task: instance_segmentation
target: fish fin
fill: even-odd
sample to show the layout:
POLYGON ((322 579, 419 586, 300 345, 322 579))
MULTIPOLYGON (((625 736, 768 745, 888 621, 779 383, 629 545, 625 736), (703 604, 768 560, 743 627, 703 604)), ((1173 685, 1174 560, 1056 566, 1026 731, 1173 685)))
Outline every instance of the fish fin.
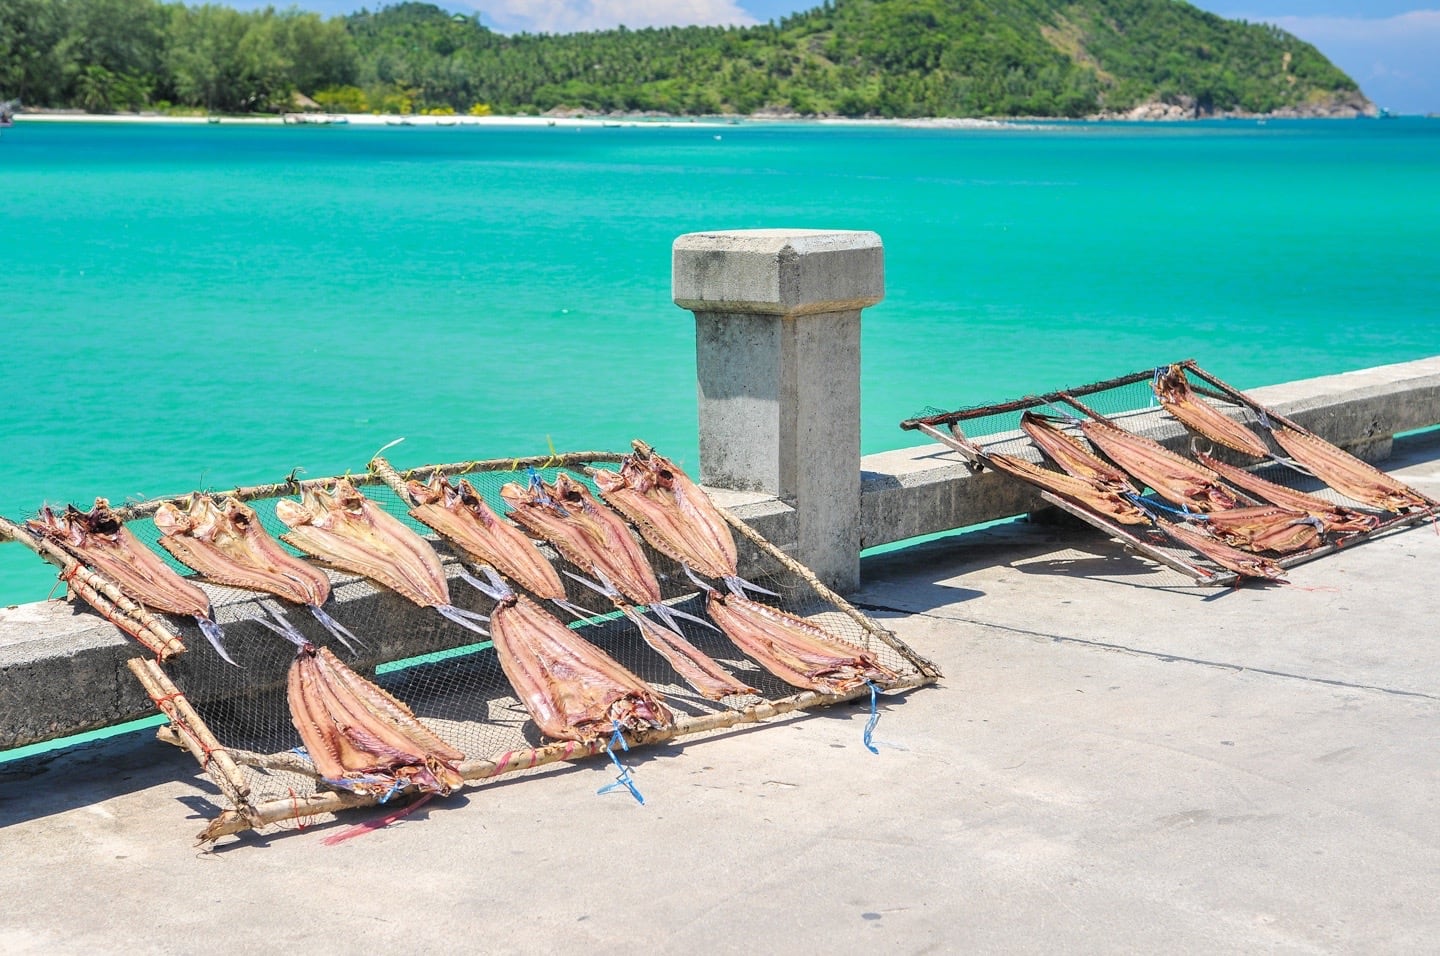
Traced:
POLYGON ((489 566, 481 566, 481 570, 487 580, 483 580, 467 572, 462 568, 459 576, 470 585, 492 599, 498 602, 503 601, 514 596, 514 589, 489 566))
POLYGON ((586 620, 596 616, 596 612, 588 610, 563 599, 552 599, 552 603, 566 611, 572 615, 578 620, 586 620))
POLYGON ((310 643, 290 622, 279 613, 268 607, 263 608, 271 618, 258 617, 253 620, 297 646, 303 648, 310 643))
POLYGON ((562 569, 562 573, 579 583, 612 600, 617 600, 621 597, 614 585, 606 580, 603 573, 599 573, 603 583, 599 584, 587 578, 562 569))
POLYGON ((682 563, 682 568, 687 576, 706 593, 713 592, 715 588, 697 576, 688 565, 682 563))

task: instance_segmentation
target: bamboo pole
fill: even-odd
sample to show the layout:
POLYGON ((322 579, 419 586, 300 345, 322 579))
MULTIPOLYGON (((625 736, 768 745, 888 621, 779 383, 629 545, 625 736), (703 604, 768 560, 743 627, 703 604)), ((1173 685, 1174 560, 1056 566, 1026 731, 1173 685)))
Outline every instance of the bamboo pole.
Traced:
POLYGON ((162 660, 184 652, 185 648, 179 637, 156 616, 129 596, 107 577, 85 566, 62 548, 42 536, 34 534, 0 516, 0 531, 29 548, 42 558, 60 569, 59 576, 73 595, 80 597, 106 619, 162 660))
MULTIPOLYGON (((585 451, 523 457, 479 460, 448 464, 423 466, 396 473, 401 482, 410 479, 424 480, 434 475, 452 476, 477 472, 504 471, 517 471, 532 467, 540 469, 564 467, 575 468, 593 462, 621 462, 625 456, 619 453, 599 451, 585 451)), ((371 471, 375 470, 375 463, 379 462, 395 471, 390 463, 379 455, 371 463, 371 471)))
MULTIPOLYGON (((627 744, 637 747, 738 725, 758 722, 792 712, 854 700, 870 693, 869 685, 863 684, 850 690, 837 693, 804 692, 776 701, 762 701, 740 710, 726 710, 678 721, 672 727, 625 734, 627 744)), ((247 812, 225 809, 198 837, 199 843, 213 842, 221 837, 290 820, 376 804, 379 798, 338 791, 321 791, 306 797, 293 796, 250 807, 247 812)), ((578 760, 605 752, 610 738, 602 737, 587 742, 561 741, 539 747, 508 751, 488 759, 474 758, 462 762, 458 768, 466 781, 480 781, 564 761, 578 760)), ((925 675, 879 684, 886 693, 913 689, 933 682, 934 676, 925 675)))
POLYGON ((179 732, 180 740, 242 816, 253 811, 248 802, 249 788, 240 769, 188 701, 155 661, 147 659, 131 659, 126 665, 140 682, 152 700, 179 732))
POLYGON ((401 501, 409 506, 414 504, 406 488, 405 480, 395 470, 389 461, 378 455, 370 461, 368 466, 369 470, 394 491, 401 501))

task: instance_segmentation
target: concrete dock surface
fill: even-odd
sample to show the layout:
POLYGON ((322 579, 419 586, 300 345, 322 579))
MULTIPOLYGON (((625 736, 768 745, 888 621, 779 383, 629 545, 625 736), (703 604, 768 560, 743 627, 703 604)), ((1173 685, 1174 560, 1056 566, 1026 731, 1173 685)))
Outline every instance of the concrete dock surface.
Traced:
MULTIPOLYGON (((332 846, 323 840, 379 813, 358 811, 337 822, 226 838, 209 852, 191 845, 211 812, 211 787, 189 755, 140 733, 0 767, 0 953, 190 953, 322 950, 494 952, 1002 952, 1007 953, 1434 952, 1440 934, 1440 640, 1428 601, 1440 579, 1440 533, 1430 524, 1391 534, 1291 570, 1289 585, 1198 588, 1081 526, 1014 523, 867 559, 858 602, 946 672, 941 684, 882 700, 874 756, 861 745, 868 705, 848 706, 629 754, 643 807, 622 790, 596 795, 616 774, 601 760, 475 788, 430 803, 391 825, 332 846)), ((1400 441, 1386 468, 1440 498, 1440 435, 1400 441)))

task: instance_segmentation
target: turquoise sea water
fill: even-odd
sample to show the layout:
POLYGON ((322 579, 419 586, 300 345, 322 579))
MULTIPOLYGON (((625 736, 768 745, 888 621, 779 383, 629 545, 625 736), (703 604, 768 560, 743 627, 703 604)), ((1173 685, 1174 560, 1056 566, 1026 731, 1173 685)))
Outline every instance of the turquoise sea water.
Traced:
MULTIPOLYGON (((387 456, 402 465, 582 449, 622 449, 637 435, 692 467, 696 464, 693 322, 670 301, 670 243, 696 229, 786 227, 875 229, 887 247, 887 299, 864 318, 863 443, 867 453, 914 443, 895 423, 929 406, 953 408, 1106 377, 1188 356, 1241 388, 1414 358, 1440 352, 1440 120, 1053 125, 1040 128, 963 130, 784 126, 604 128, 118 126, 21 124, 0 134, 0 309, 4 332, 4 396, 0 406, 0 514, 19 520, 48 503, 119 500, 280 480, 297 466, 313 477, 359 469, 385 443, 405 437, 387 456)), ((19 545, 0 545, 0 602, 42 599, 55 573, 19 545)))

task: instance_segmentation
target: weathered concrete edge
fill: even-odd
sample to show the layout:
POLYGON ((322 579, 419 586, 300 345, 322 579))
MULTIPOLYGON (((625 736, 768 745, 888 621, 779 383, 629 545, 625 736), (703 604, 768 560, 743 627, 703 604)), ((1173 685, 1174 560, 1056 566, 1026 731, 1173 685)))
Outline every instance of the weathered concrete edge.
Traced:
MULTIPOLYGON (((972 475, 957 452, 937 443, 867 456, 862 460, 861 524, 862 546, 867 548, 1024 513, 1044 506, 1038 494, 1006 477, 990 471, 972 475)), ((1377 367, 1249 390, 1249 396, 1336 444, 1372 461, 1388 457, 1390 439, 1396 433, 1440 424, 1440 355, 1416 361, 1377 367)))

